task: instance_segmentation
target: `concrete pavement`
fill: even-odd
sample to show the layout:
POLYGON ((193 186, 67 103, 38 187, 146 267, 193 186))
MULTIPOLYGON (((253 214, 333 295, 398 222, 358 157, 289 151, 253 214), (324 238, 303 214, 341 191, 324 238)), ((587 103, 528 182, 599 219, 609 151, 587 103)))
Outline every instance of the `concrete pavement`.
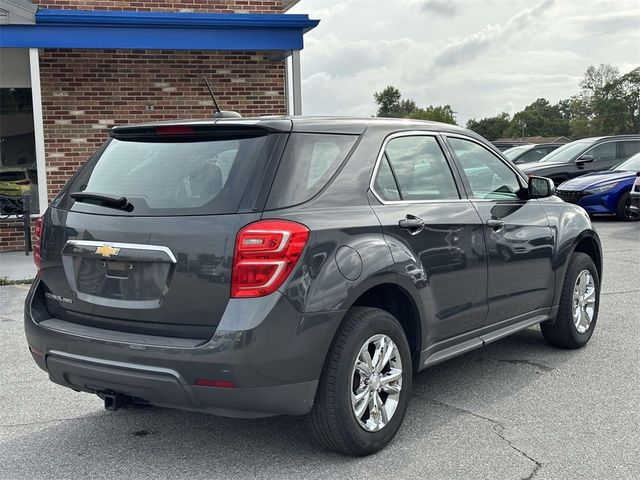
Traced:
POLYGON ((340 479, 348 478, 427 479, 476 478, 509 479, 635 478, 640 470, 640 328, 640 225, 598 219, 596 224, 605 248, 605 267, 599 322, 589 346, 572 352, 547 346, 536 327, 420 373, 415 380, 414 391, 404 424, 392 445, 368 458, 348 458, 322 451, 308 436, 304 418, 286 417, 257 420, 240 420, 155 408, 142 408, 106 412, 97 397, 76 393, 50 383, 29 357, 22 330, 22 305, 28 286, 0 287, 0 478, 130 478, 134 479, 199 478, 307 478, 340 479))

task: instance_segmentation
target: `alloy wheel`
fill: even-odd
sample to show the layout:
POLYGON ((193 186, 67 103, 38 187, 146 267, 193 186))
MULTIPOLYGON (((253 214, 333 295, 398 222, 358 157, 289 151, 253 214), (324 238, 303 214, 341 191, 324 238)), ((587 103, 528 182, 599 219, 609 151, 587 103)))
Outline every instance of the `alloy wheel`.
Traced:
POLYGON ((595 310, 596 296, 596 289, 593 277, 587 269, 581 271, 577 277, 574 287, 573 294, 573 319, 577 332, 581 334, 586 332, 589 328, 593 318, 595 310))
POLYGON ((392 418, 398 406, 402 384, 402 363, 399 351, 396 345, 388 335, 379 334, 371 337, 362 345, 355 362, 352 372, 351 404, 353 413, 360 426, 367 431, 371 432, 378 431, 386 426, 392 418))

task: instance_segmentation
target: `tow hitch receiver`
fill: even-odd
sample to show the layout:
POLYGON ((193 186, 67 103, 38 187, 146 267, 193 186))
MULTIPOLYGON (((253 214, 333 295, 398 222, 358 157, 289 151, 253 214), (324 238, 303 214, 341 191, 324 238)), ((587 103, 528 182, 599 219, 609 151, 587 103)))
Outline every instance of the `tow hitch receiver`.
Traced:
POLYGON ((120 394, 104 394, 103 396, 105 409, 111 411, 115 411, 119 409, 127 406, 133 404, 133 398, 129 396, 120 394))

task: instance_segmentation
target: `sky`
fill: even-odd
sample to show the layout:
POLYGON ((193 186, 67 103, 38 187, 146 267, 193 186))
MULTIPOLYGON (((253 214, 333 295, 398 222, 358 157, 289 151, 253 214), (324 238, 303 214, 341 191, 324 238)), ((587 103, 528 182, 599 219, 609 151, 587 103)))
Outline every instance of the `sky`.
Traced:
POLYGON ((465 125, 468 119, 492 116, 504 111, 513 114, 538 98, 544 97, 554 103, 577 93, 581 79, 588 66, 608 63, 618 67, 623 74, 640 65, 640 0, 302 0, 288 13, 304 13, 322 22, 304 36, 305 45, 301 55, 303 110, 304 115, 341 115, 372 116, 377 110, 372 94, 390 85, 397 87, 405 98, 411 98, 420 106, 450 104, 455 111, 458 124, 465 125))

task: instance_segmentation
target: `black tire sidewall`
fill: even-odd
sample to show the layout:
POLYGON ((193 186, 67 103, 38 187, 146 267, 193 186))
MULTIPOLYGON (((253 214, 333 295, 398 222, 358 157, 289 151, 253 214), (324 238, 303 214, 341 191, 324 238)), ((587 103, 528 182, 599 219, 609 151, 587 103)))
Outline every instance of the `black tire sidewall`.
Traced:
POLYGON ((628 221, 640 221, 640 215, 638 215, 634 218, 628 218, 625 212, 625 208, 627 201, 630 201, 630 192, 627 192, 622 195, 618 201, 616 209, 616 215, 619 220, 628 221))
POLYGON ((590 339, 593 334, 597 321, 600 301, 600 279, 596 268, 591 258, 584 254, 574 254, 575 256, 570 265, 565 280, 566 284, 563 293, 562 303, 560 306, 560 320, 565 322, 572 339, 577 346, 585 345, 590 339), (583 333, 578 332, 573 319, 573 290, 578 276, 583 270, 587 270, 593 277, 596 290, 596 296, 593 317, 588 329, 583 333))
POLYGON ((385 311, 377 309, 368 309, 367 318, 357 322, 350 334, 341 355, 339 367, 337 371, 336 406, 336 414, 339 424, 343 426, 346 440, 353 445, 358 454, 365 455, 379 450, 389 443, 400 427, 407 409, 412 385, 412 370, 410 350, 403 330, 395 318, 385 311), (351 402, 351 392, 352 370, 359 352, 365 341, 377 334, 383 334, 389 336, 397 346, 402 361, 403 377, 399 403, 395 412, 388 424, 379 431, 370 433, 360 426, 352 411, 351 402))

